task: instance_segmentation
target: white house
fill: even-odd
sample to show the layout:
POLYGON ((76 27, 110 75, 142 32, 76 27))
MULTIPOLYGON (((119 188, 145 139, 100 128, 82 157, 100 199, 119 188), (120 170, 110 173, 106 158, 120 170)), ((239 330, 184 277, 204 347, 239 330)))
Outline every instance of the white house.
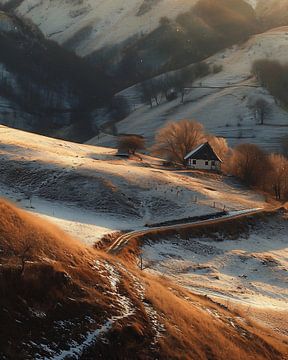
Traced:
POLYGON ((188 168, 202 170, 217 171, 221 171, 221 167, 222 161, 221 159, 216 153, 208 142, 207 142, 200 145, 193 150, 185 156, 186 165, 188 168))

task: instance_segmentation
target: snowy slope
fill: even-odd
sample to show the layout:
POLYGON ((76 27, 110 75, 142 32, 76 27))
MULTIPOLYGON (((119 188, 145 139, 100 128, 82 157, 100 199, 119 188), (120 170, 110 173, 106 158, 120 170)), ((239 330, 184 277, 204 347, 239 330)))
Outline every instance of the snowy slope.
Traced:
POLYGON ((147 241, 143 248, 144 265, 147 269, 170 277, 178 283, 225 304, 230 303, 253 309, 248 315, 258 320, 263 318, 263 314, 271 311, 270 316, 265 322, 276 328, 279 333, 288 334, 287 317, 288 285, 287 280, 288 258, 287 213, 283 214, 279 213, 258 221, 249 230, 239 234, 238 238, 229 239, 229 229, 226 234, 224 229, 218 233, 197 238, 192 236, 188 239, 167 237, 157 242, 147 241), (275 311, 275 318, 272 317, 275 311))
MULTIPOLYGON (((120 93, 129 100, 132 108, 137 108, 129 116, 118 124, 118 132, 123 133, 136 133, 145 136, 151 145, 156 131, 168 121, 183 119, 196 119, 205 125, 207 130, 217 135, 226 137, 229 143, 233 145, 243 142, 250 142, 258 144, 269 150, 279 150, 280 141, 281 137, 288 134, 288 113, 277 105, 272 97, 262 88, 248 87, 258 85, 251 76, 251 70, 253 61, 264 58, 288 63, 288 27, 282 27, 254 36, 244 44, 236 45, 206 60, 211 65, 221 65, 224 69, 219 73, 210 75, 193 84, 204 87, 201 89, 193 89, 186 96, 184 105, 180 103, 180 99, 168 103, 163 99, 161 105, 152 109, 147 105, 141 104, 141 97, 137 85, 120 93), (254 114, 249 105, 259 97, 264 98, 270 103, 271 111, 265 125, 259 126, 254 114), (228 88, 220 89, 208 89, 204 86, 223 86, 228 88)), ((90 141, 91 144, 102 144, 108 146, 113 146, 113 139, 104 135, 101 137, 90 141)))
MULTIPOLYGON (((192 6, 196 4, 198 0, 107 0, 87 0, 79 1, 49 0, 45 1, 33 0, 22 0, 16 9, 17 13, 29 18, 36 24, 37 24, 46 36, 55 40, 60 43, 69 42, 77 51, 80 55, 86 55, 104 46, 115 44, 122 42, 134 36, 139 36, 149 33, 157 27, 161 18, 166 17, 173 19, 178 15, 191 9, 192 6)), ((246 0, 251 6, 256 7, 256 0, 246 0)), ((4 0, 0 0, 3 5, 9 1, 4 0)))
POLYGON ((91 244, 105 233, 117 230, 139 229, 146 224, 207 214, 222 211, 224 206, 230 210, 250 209, 263 206, 263 198, 228 179, 203 177, 192 177, 190 173, 169 171, 160 166, 160 160, 144 157, 143 161, 118 159, 115 155, 115 150, 71 143, 19 131, 1 126, 0 131, 0 195, 17 201, 21 205, 54 222, 70 233, 86 242, 91 244))
MULTIPOLYGON (((171 18, 175 18, 178 14, 189 10, 198 0, 156 0, 152 1, 142 0, 87 0, 79 1, 49 0, 45 1, 33 0, 23 0, 17 9, 17 13, 30 18, 33 22, 39 26, 46 36, 62 43, 72 39, 76 39, 76 44, 77 52, 82 55, 86 55, 103 46, 111 44, 115 44, 136 35, 140 35, 149 32, 158 26, 160 18, 164 16, 171 18), (145 3, 151 4, 151 6, 145 6, 145 3)), ((5 3, 6 1, 1 0, 0 2, 5 3)))

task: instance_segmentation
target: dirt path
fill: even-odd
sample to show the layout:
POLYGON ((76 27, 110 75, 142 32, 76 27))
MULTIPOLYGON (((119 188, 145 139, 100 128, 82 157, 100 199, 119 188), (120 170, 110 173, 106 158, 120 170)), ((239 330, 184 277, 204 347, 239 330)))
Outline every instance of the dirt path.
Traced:
POLYGON ((130 232, 122 235, 116 239, 112 245, 108 248, 107 252, 114 254, 119 253, 127 243, 134 238, 140 238, 144 236, 164 233, 170 230, 175 231, 187 230, 195 228, 200 228, 209 225, 226 223, 227 222, 236 219, 246 218, 270 211, 274 212, 280 208, 267 209, 261 208, 263 209, 248 209, 244 211, 235 212, 233 215, 226 215, 216 219, 210 219, 196 222, 165 226, 161 226, 148 229, 139 230, 130 232))

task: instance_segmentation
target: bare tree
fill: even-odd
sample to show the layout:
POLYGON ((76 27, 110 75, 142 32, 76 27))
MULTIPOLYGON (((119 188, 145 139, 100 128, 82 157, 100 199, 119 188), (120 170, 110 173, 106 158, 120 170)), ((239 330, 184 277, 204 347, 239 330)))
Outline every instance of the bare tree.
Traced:
POLYGON ((269 156, 270 166, 271 170, 267 173, 267 182, 269 187, 274 193, 276 200, 281 200, 285 198, 288 194, 288 160, 284 156, 276 154, 272 154, 269 156))
POLYGON ((167 101, 171 101, 177 98, 177 90, 175 84, 175 76, 173 75, 166 74, 166 75, 162 77, 161 86, 163 95, 164 95, 167 101))
POLYGON ((255 112, 255 117, 258 121, 259 118, 259 122, 262 126, 263 125, 266 118, 271 112, 271 107, 269 103, 263 98, 259 98, 251 105, 251 109, 255 112))
POLYGON ((137 152, 135 151, 143 150, 145 147, 145 140, 142 136, 136 135, 123 135, 118 138, 118 150, 123 151, 133 155, 137 152))
POLYGON ((153 103, 154 103, 158 106, 160 104, 162 93, 162 80, 152 79, 146 81, 140 85, 140 91, 141 97, 144 102, 149 104, 151 108, 153 107, 153 103))
POLYGON ((221 137, 217 137, 213 135, 206 135, 206 138, 209 143, 218 156, 223 160, 224 160, 229 150, 229 147, 225 138, 221 137))
POLYGON ((205 140, 204 130, 202 125, 196 121, 188 120, 182 120, 178 122, 171 122, 158 131, 155 140, 155 144, 152 149, 153 153, 164 157, 168 160, 183 164, 185 164, 184 158, 188 153, 205 140))
POLYGON ((268 171, 269 163, 266 153, 260 149, 257 145, 251 144, 241 144, 236 147, 233 152, 232 158, 230 162, 231 165, 230 172, 237 177, 242 180, 245 184, 255 186, 262 186, 264 179, 263 175, 268 171))
POLYGON ((181 70, 175 75, 174 80, 173 79, 175 89, 180 93, 181 97, 181 103, 185 103, 184 102, 185 95, 190 91, 187 88, 187 83, 190 83, 194 81, 195 77, 194 72, 191 70, 193 69, 185 68, 181 70))

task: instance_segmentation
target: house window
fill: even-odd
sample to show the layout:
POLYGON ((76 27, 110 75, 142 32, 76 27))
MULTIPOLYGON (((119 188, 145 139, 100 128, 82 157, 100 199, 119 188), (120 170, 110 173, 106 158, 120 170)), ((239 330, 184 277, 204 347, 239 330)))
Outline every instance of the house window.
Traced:
POLYGON ((193 160, 192 163, 194 165, 196 165, 197 161, 195 160, 193 160))
POLYGON ((205 166, 208 166, 209 165, 209 161, 205 161, 205 166))
POLYGON ((212 162, 212 166, 215 166, 216 164, 214 160, 212 162))

